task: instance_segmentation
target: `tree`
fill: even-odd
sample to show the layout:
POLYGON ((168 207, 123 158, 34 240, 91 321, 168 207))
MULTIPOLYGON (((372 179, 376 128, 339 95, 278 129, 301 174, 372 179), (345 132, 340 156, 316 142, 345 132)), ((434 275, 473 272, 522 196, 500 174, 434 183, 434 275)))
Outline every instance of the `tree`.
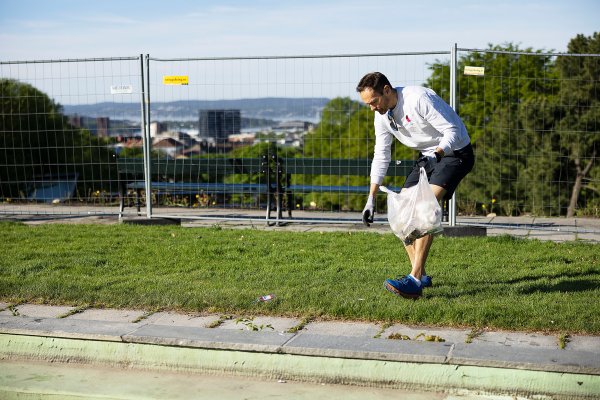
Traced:
MULTIPOLYGON (((355 144, 348 141, 344 136, 348 128, 349 122, 360 108, 360 104, 347 97, 333 99, 326 104, 322 112, 321 120, 312 132, 306 135, 304 143, 304 154, 307 157, 322 158, 338 158, 341 153, 354 153, 355 144)), ((366 157, 365 153, 362 157, 366 157)))
MULTIPOLYGON (((512 44, 501 46, 490 45, 486 52, 471 52, 461 56, 458 61, 458 111, 469 131, 476 154, 476 166, 459 188, 461 197, 478 204, 487 204, 494 198, 507 215, 515 211, 558 214, 565 199, 561 187, 554 184, 561 172, 560 158, 555 156, 561 152, 554 127, 558 112, 554 104, 560 83, 552 57, 530 48, 523 50, 512 44), (480 66, 485 68, 485 76, 467 76, 460 73, 466 66, 480 66)), ((431 68, 433 73, 429 81, 437 81, 441 70, 435 63, 431 68)))
POLYGON ((79 174, 78 189, 80 193, 95 191, 116 191, 117 177, 114 154, 108 147, 108 140, 94 137, 88 131, 72 126, 62 112, 62 108, 45 94, 31 85, 11 79, 0 79, 0 146, 3 152, 0 158, 0 195, 6 198, 23 198, 30 189, 29 185, 37 180, 69 174, 79 174))
MULTIPOLYGON (((561 144, 568 152, 568 156, 575 170, 575 179, 572 187, 570 199, 567 211, 567 217, 574 216, 581 193, 586 187, 584 182, 592 172, 600 144, 600 59, 595 57, 560 56, 557 61, 562 83, 560 90, 560 105, 562 117, 556 128, 561 132, 561 144)), ((596 32, 588 37, 580 34, 571 40, 568 46, 568 52, 574 54, 600 54, 600 33, 596 32)))

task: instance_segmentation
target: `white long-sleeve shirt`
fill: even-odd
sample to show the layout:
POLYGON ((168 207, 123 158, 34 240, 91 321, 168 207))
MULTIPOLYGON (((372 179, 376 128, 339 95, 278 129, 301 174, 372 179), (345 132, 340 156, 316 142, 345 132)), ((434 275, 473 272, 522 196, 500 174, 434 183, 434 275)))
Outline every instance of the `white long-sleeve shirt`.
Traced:
POLYGON ((418 150, 425 155, 432 156, 436 148, 439 147, 444 150, 445 155, 452 155, 454 150, 462 149, 470 143, 470 138, 462 121, 453 109, 446 103, 431 89, 419 86, 396 87, 398 101, 396 106, 392 111, 398 130, 393 129, 387 115, 382 115, 375 111, 374 125, 376 137, 374 155, 371 166, 371 183, 381 184, 386 174, 391 158, 391 147, 394 137, 409 148, 418 150))

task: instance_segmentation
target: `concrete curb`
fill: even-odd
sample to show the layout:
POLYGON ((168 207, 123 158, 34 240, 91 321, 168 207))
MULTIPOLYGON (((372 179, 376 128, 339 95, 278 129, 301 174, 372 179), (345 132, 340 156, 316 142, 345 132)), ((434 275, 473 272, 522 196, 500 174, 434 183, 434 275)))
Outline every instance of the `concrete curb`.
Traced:
POLYGON ((564 351, 541 347, 537 348, 510 347, 487 343, 469 344, 454 342, 441 343, 378 339, 370 337, 311 333, 309 329, 295 333, 288 333, 268 331, 255 332, 243 330, 202 328, 181 326, 171 326, 123 322, 70 319, 15 317, 0 316, 0 334, 104 341, 206 349, 226 350, 369 360, 410 362, 517 369, 564 373, 600 375, 600 348, 595 351, 576 350, 564 351))
POLYGON ((330 383, 336 383, 395 388, 409 390, 426 390, 437 391, 470 390, 498 395, 507 394, 522 396, 551 396, 555 398, 594 398, 600 391, 600 376, 482 367, 341 358, 241 351, 207 349, 149 344, 2 334, 0 338, 1 359, 28 359, 55 362, 71 362, 162 371, 174 371, 190 373, 221 374, 330 383))
MULTIPOLYGON (((378 339, 372 337, 320 334, 318 329, 287 333, 268 331, 255 332, 235 329, 220 329, 64 318, 40 318, 0 316, 0 360, 29 360, 78 363, 156 370, 238 375, 328 383, 338 383, 417 390, 445 391, 462 389, 482 391, 495 394, 530 395, 550 395, 554 398, 596 398, 600 392, 600 349, 562 351, 550 348, 526 348, 480 343, 476 345, 454 342, 440 343, 378 339)), ((349 323, 339 323, 346 328, 349 323)))

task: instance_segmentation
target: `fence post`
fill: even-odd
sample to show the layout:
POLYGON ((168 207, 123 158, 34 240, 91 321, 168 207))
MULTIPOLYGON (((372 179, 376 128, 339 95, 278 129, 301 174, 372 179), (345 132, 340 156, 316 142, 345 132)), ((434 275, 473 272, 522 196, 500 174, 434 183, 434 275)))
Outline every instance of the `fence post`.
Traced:
MULTIPOLYGON (((151 176, 151 163, 150 150, 151 146, 150 129, 150 102, 149 57, 147 54, 146 59, 145 77, 147 83, 145 93, 145 97, 143 97, 143 124, 142 131, 143 143, 144 173, 146 200, 146 218, 152 218, 152 199, 151 176)), ((144 90, 144 75, 142 72, 142 90, 144 90)), ((142 54, 141 56, 142 71, 144 71, 142 54)))
MULTIPOLYGON (((457 45, 456 43, 451 47, 450 68, 450 106, 457 112, 456 96, 457 82, 456 76, 457 60, 457 45)), ((455 192, 449 202, 449 208, 448 212, 449 220, 449 226, 454 227, 456 224, 456 192, 455 192)))

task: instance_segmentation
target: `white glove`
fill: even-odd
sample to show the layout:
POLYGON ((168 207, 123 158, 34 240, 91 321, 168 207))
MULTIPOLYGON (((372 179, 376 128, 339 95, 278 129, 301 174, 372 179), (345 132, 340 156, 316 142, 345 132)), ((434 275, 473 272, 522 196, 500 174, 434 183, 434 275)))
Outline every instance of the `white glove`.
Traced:
POLYGON ((436 164, 438 161, 435 155, 429 155, 424 157, 426 158, 429 164, 436 164))
POLYGON ((374 213, 374 197, 373 195, 369 195, 367 202, 363 210, 362 215, 362 219, 363 223, 367 226, 370 226, 370 223, 373 223, 374 213))
POLYGON ((422 158, 426 159, 428 164, 435 165, 433 164, 437 164, 440 161, 442 157, 439 153, 435 152, 430 155, 423 155, 422 158))

